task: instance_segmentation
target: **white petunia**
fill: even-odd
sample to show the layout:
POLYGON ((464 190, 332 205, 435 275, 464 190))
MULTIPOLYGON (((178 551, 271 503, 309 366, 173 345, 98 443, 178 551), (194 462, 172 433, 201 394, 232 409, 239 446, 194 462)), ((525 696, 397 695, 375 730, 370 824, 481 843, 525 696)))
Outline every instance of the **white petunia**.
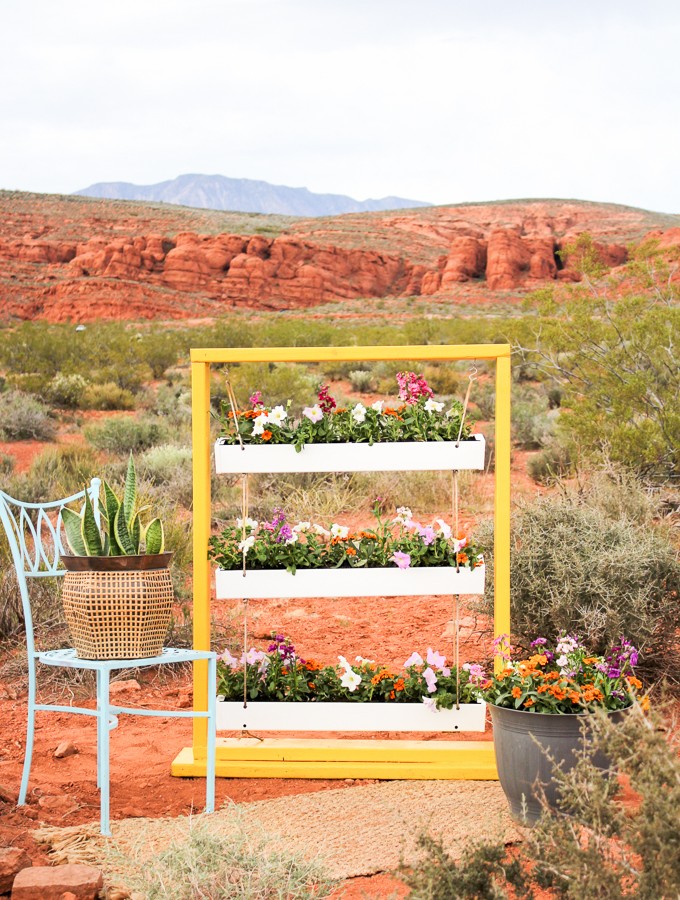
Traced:
POLYGON ((323 417, 323 412, 319 404, 316 404, 312 407, 307 407, 303 409, 303 415, 307 418, 314 423, 319 422, 323 417))
POLYGON ((384 401, 380 400, 373 402, 371 408, 374 410, 379 413, 382 413, 384 405, 384 401))
POLYGON ((556 660, 556 663, 558 667, 562 668, 568 665, 568 659, 566 655, 561 655, 563 656, 559 656, 556 660))
POLYGON ((359 424, 364 422, 366 417, 366 408, 359 402, 354 408, 352 412, 352 416, 355 422, 359 424))
POLYGON ((285 542, 285 544, 289 545, 297 543, 299 539, 298 534, 294 531, 293 531, 290 538, 288 538, 285 542))
POLYGON ((340 678, 340 682, 342 686, 347 688, 350 692, 354 692, 362 680, 361 676, 357 673, 350 669, 347 669, 340 678))
POLYGON ((351 666, 344 656, 340 655, 338 657, 341 666, 347 670, 351 670, 351 666))
POLYGON ((467 539, 468 538, 464 537, 460 539, 454 539, 453 544, 453 548, 456 553, 461 551, 467 544, 467 539))
POLYGON ((301 532, 305 532, 309 531, 312 527, 311 522, 307 521, 300 521, 297 525, 293 526, 293 532, 299 533, 301 532))
POLYGON ((274 407, 268 415, 267 418, 268 423, 277 425, 281 425, 287 417, 287 412, 283 406, 279 405, 279 406, 274 407))
POLYGON ((250 535, 245 539, 238 543, 238 549, 239 551, 246 554, 253 546, 255 542, 255 535, 250 535))
POLYGON ((437 402, 431 398, 426 401, 424 405, 424 409, 429 412, 441 412, 444 406, 443 402, 437 402))
POLYGON ((356 662, 360 663, 373 664, 375 660, 368 659, 361 656, 357 656, 356 658, 356 662))
POLYGON ((252 433, 257 436, 261 435, 265 429, 265 425, 269 419, 265 416, 260 416, 255 419, 252 433))
POLYGON ((315 523, 313 526, 313 530, 319 535, 330 536, 330 532, 321 525, 315 523))
POLYGON ((445 521, 441 519, 437 519, 436 521, 440 528, 440 530, 445 539, 449 539, 452 533, 451 528, 445 521))
POLYGON ((344 538, 348 537, 349 532, 349 528, 346 526, 342 526, 336 523, 332 523, 330 531, 330 535, 335 538, 344 538))
POLYGON ((256 529, 259 523, 255 520, 249 517, 245 517, 245 521, 241 518, 237 518, 236 522, 237 528, 243 528, 245 523, 246 528, 256 529))

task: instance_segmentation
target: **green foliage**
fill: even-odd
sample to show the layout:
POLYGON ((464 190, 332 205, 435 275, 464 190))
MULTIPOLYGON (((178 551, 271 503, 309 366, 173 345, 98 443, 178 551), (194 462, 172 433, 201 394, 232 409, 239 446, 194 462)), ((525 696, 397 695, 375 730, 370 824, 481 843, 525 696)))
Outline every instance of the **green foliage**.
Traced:
POLYGON ((360 393, 367 393, 373 390, 373 377, 370 371, 363 369, 356 369, 349 372, 349 380, 353 390, 360 393))
POLYGON ((108 382, 101 384, 91 384, 85 390, 82 403, 82 408, 107 411, 122 410, 131 410, 135 408, 135 398, 132 392, 112 382, 108 382))
POLYGON ((15 390, 0 393, 0 440, 11 441, 30 439, 42 441, 49 441, 55 438, 56 432, 55 421, 50 417, 48 408, 37 399, 15 390))
POLYGON ((593 738, 573 769, 565 773, 558 769, 555 775, 560 796, 559 810, 544 809, 542 817, 513 853, 501 843, 469 844, 458 862, 450 857, 439 840, 425 834, 418 842, 424 853, 411 872, 402 867, 401 877, 411 889, 412 900, 508 900, 512 898, 531 900, 549 895, 567 900, 669 900, 680 896, 680 751, 677 733, 672 735, 663 716, 654 710, 646 716, 637 705, 617 722, 603 713, 592 716, 591 734, 593 738), (597 754, 604 754, 639 799, 639 808, 633 812, 617 800, 618 781, 593 761, 597 754))
POLYGON ((69 409, 83 408, 85 394, 88 384, 85 378, 78 374, 67 375, 59 374, 52 379, 47 387, 47 399, 56 406, 69 409))
MULTIPOLYGON (((590 290, 580 286, 559 294, 546 289, 534 295, 534 302, 541 319, 536 338, 519 338, 523 358, 536 364, 563 392, 559 430, 583 455, 608 458, 657 481, 676 480, 680 475, 680 408, 676 400, 680 392, 680 373, 676 350, 680 336, 680 308, 677 288, 671 280, 668 264, 656 246, 650 243, 638 249, 626 271, 628 281, 614 287, 625 294, 612 300, 608 288, 586 281, 590 290)), ((584 256, 584 265, 590 266, 588 253, 584 256)))
MULTIPOLYGON (((285 404, 289 398, 297 405, 307 405, 316 392, 317 384, 316 379, 301 366, 294 364, 251 364, 233 365, 229 367, 228 374, 236 399, 241 409, 246 409, 250 407, 248 399, 256 389, 262 392, 265 403, 269 406, 285 404)), ((221 376, 212 393, 213 404, 227 400, 226 385, 226 378, 221 376)))
POLYGON ((535 388, 524 387, 523 389, 516 388, 513 392, 511 409, 512 423, 512 438, 521 447, 525 449, 538 449, 546 444, 553 429, 553 422, 548 410, 548 400, 545 394, 535 388))
MULTIPOLYGON (((680 626, 680 562, 667 528, 653 522, 649 504, 646 511, 638 497, 641 490, 632 479, 601 479, 610 481, 606 491, 596 483, 582 485, 580 490, 564 489, 557 495, 523 502, 513 514, 511 550, 511 621, 519 642, 525 647, 539 634, 553 641, 562 630, 575 634, 597 654, 602 654, 623 635, 641 649, 641 671, 652 678, 664 675, 680 679, 680 656, 677 651, 677 630, 680 626)), ((492 524, 477 528, 477 539, 484 548, 488 567, 484 609, 492 611, 493 593, 492 524)))
POLYGON ((100 424, 88 426, 84 429, 85 436, 89 443, 99 450, 121 455, 144 450, 162 443, 168 439, 168 430, 162 420, 154 419, 141 419, 129 416, 121 416, 107 419, 100 424))
POLYGON ((530 477, 539 484, 549 485, 571 474, 573 464, 569 447, 563 446, 557 438, 553 437, 548 439, 540 452, 528 459, 527 470, 530 477))
POLYGON ((4 478, 11 476, 15 469, 16 461, 13 456, 0 451, 0 476, 4 478))
POLYGON ((163 526, 159 518, 153 519, 144 529, 141 524, 137 494, 137 478, 132 454, 130 454, 122 499, 116 496, 107 481, 103 483, 104 497, 99 506, 101 528, 97 523, 89 494, 85 493, 85 501, 80 514, 66 507, 61 510, 67 540, 74 555, 105 556, 137 555, 141 553, 158 554, 164 551, 164 537, 163 526))
POLYGON ((277 849, 272 838, 249 822, 234 809, 228 820, 221 819, 219 832, 213 831, 207 821, 192 825, 186 840, 173 842, 167 849, 149 858, 146 852, 142 859, 130 859, 136 871, 130 885, 148 900, 209 900, 272 900, 279 897, 288 900, 319 900, 330 895, 336 884, 323 870, 318 862, 305 859, 286 850, 277 849))

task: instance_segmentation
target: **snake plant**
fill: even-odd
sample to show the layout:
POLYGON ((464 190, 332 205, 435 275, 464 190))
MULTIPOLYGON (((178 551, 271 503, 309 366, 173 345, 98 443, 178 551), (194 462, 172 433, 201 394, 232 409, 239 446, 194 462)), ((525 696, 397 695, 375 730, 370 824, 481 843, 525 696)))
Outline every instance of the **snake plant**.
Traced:
POLYGON ((83 508, 80 514, 64 506, 61 511, 63 524, 69 546, 73 554, 79 556, 119 556, 162 553, 164 549, 164 532, 160 518, 154 518, 144 528, 139 517, 148 507, 137 508, 137 482, 133 457, 130 453, 122 500, 118 498, 107 482, 103 482, 104 498, 99 500, 99 525, 96 519, 92 502, 87 490, 83 508))

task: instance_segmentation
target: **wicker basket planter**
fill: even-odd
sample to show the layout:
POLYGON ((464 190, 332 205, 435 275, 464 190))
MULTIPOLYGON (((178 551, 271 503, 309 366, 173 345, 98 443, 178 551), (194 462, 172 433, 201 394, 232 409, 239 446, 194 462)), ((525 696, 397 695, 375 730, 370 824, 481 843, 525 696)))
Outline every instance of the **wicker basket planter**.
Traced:
POLYGON ((138 659, 156 656, 160 653, 170 620, 173 595, 172 579, 168 568, 172 553, 154 555, 107 557, 60 557, 67 571, 64 577, 63 596, 64 610, 78 657, 85 659, 138 659))

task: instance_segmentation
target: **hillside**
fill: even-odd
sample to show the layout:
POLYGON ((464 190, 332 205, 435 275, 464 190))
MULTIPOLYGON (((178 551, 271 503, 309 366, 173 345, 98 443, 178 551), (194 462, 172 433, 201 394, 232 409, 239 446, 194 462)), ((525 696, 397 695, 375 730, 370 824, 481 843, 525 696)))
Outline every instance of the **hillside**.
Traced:
POLYGON ((222 314, 233 308, 295 309, 367 298, 412 297, 445 307, 454 304, 511 302, 539 285, 579 277, 558 255, 563 246, 584 230, 592 234, 604 263, 612 269, 626 262, 628 244, 655 232, 667 243, 679 243, 680 218, 616 205, 567 200, 533 200, 470 204, 320 218, 302 218, 226 212, 126 201, 108 201, 71 196, 0 192, 0 313, 6 318, 86 321, 101 318, 179 318, 222 314))
POLYGON ((345 195, 313 193, 306 188, 295 188, 257 180, 231 178, 219 175, 185 174, 170 180, 150 185, 138 185, 125 182, 98 183, 73 193, 78 195, 96 198, 158 202, 208 209, 314 217, 428 206, 428 203, 391 196, 384 198, 359 201, 345 195))

